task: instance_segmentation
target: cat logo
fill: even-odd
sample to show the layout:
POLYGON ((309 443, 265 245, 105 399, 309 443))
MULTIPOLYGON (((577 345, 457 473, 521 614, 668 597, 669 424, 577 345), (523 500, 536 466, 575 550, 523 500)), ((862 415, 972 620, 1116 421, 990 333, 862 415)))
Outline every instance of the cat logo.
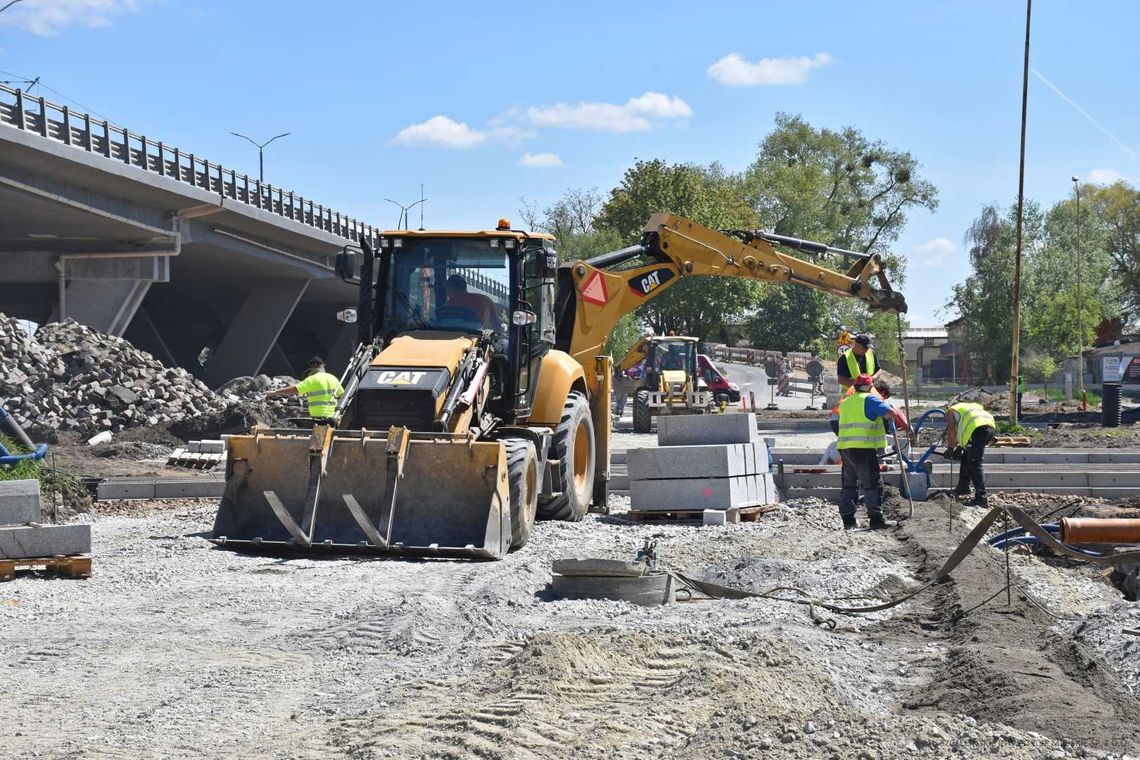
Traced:
POLYGON ((630 289, 638 295, 644 297, 658 289, 674 277, 674 272, 668 268, 660 268, 634 278, 629 283, 630 289))
POLYGON ((382 371, 376 375, 375 383, 382 385, 397 385, 418 384, 427 372, 403 371, 382 371))

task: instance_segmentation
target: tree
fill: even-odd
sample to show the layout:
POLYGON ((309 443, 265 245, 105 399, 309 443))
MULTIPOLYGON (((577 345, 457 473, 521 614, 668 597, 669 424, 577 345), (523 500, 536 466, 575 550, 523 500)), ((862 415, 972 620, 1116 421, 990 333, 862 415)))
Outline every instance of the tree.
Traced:
MULTIPOLYGON (((643 227, 653 213, 668 211, 717 229, 755 227, 756 218, 741 190, 739 180, 729 175, 718 165, 669 164, 661 160, 639 161, 625 173, 620 185, 613 189, 594 221, 598 229, 616 234, 623 245, 634 244, 640 239, 643 227)), ((671 331, 704 339, 719 339, 723 333, 728 319, 753 309, 759 288, 757 283, 738 279, 684 278, 644 306, 637 313, 657 334, 666 334, 671 331)))
MULTIPOLYGON (((1086 186, 1082 195, 1087 198, 1093 214, 1106 229, 1105 248, 1113 263, 1114 274, 1119 279, 1122 296, 1122 304, 1125 314, 1133 320, 1140 318, 1140 191, 1122 180, 1104 187, 1086 186)), ((1082 215, 1082 222, 1087 218, 1082 215)))
MULTIPOLYGON (((933 184, 919 176, 919 163, 909 153, 888 148, 882 141, 871 140, 853 126, 838 130, 816 129, 799 116, 777 114, 775 128, 761 143, 757 157, 744 174, 743 185, 763 225, 778 234, 818 239, 836 247, 883 254, 894 286, 900 289, 905 280, 905 261, 888 251, 904 227, 908 212, 915 209, 935 210, 938 196, 933 184)), ((805 315, 829 314, 832 329, 841 324, 860 327, 876 335, 879 357, 898 368, 896 320, 891 315, 872 315, 860 301, 834 299, 816 290, 796 297, 805 315)), ((758 314, 782 314, 784 296, 775 288, 766 291, 758 307, 758 314)), ((803 328, 802 332, 827 330, 826 318, 803 328)), ((846 268, 843 262, 830 262, 833 267, 846 268)), ((809 348, 810 339, 796 348, 809 348)))
POLYGON ((815 292, 805 287, 767 284, 761 297, 761 307, 746 322, 746 336, 753 345, 768 350, 784 352, 791 351, 810 350, 821 334, 827 331, 828 311, 815 292))
POLYGON ((1057 362, 1047 354, 1040 353, 1032 356, 1023 362, 1023 373, 1030 382, 1044 383, 1046 394, 1048 390, 1048 384, 1058 368, 1057 362))
MULTIPOLYGON (((1008 381, 1012 343, 1015 255, 1015 207, 1005 212, 997 206, 990 205, 985 207, 966 233, 964 241, 968 250, 972 272, 964 282, 953 288, 954 297, 946 306, 957 310, 965 319, 966 329, 963 339, 964 347, 978 364, 978 369, 991 383, 1008 381)), ((1023 251, 1033 251, 1041 237, 1042 217, 1038 206, 1030 201, 1025 204, 1023 216, 1023 251)))

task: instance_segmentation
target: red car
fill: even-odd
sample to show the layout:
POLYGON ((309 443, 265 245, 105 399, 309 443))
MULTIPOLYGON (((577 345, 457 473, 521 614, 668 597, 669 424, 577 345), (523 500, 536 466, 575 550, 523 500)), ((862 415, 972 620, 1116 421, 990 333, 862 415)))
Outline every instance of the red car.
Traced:
POLYGON ((707 388, 713 395, 714 400, 719 401, 723 400, 729 403, 739 403, 741 396, 740 388, 737 384, 729 382, 712 361, 710 357, 704 354, 698 354, 698 363, 700 376, 707 388))

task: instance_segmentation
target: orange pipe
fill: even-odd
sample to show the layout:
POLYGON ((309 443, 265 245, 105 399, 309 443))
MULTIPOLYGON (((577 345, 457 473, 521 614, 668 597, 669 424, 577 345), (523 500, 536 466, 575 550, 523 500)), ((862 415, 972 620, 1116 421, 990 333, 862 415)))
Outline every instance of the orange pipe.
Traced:
POLYGON ((1066 517, 1061 519, 1061 530, 1062 542, 1070 544, 1140 544, 1140 519, 1132 518, 1078 518, 1066 517))

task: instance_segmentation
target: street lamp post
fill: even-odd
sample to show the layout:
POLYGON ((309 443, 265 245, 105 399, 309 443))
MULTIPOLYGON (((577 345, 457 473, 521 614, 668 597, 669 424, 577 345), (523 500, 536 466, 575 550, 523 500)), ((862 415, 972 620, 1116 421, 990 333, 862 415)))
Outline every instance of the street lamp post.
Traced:
POLYGON ((1074 175, 1071 179, 1073 183, 1076 202, 1076 289, 1078 336, 1078 389, 1083 409, 1087 407, 1087 398, 1084 385, 1083 338, 1083 322, 1081 272, 1080 208, 1079 178, 1074 175))
POLYGON ((278 135, 263 143, 258 143, 248 136, 235 132, 231 132, 232 135, 245 139, 258 148, 259 154, 259 182, 264 182, 264 165, 263 154, 264 148, 276 140, 291 134, 287 132, 278 135))

